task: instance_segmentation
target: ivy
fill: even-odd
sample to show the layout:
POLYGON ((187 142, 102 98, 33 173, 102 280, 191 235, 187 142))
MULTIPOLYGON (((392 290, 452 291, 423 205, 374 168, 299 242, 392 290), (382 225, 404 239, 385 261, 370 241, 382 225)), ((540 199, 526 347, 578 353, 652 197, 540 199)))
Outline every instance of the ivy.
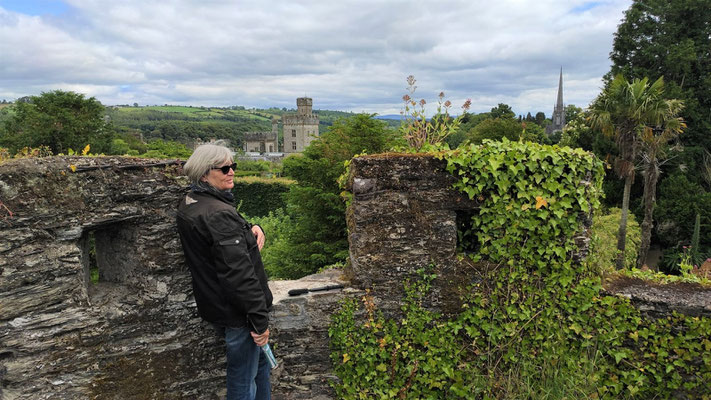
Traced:
POLYGON ((466 291, 459 314, 447 318, 422 307, 422 298, 428 294, 434 275, 422 270, 422 280, 407 284, 400 318, 385 318, 370 295, 345 301, 330 327, 332 358, 340 382, 334 386, 340 399, 444 399, 545 398, 568 399, 669 398, 673 397, 711 399, 711 319, 674 314, 657 320, 643 315, 624 297, 604 295, 599 274, 587 264, 572 260, 577 248, 572 238, 581 233, 582 223, 598 205, 603 173, 601 163, 587 152, 554 146, 503 141, 493 142, 439 154, 448 161, 448 171, 458 178, 457 188, 479 202, 480 208, 472 217, 472 227, 465 237, 472 238, 478 251, 473 257, 482 267, 484 277, 466 291))
POLYGON ((500 142, 486 141, 481 145, 472 145, 446 153, 440 153, 447 161, 447 170, 460 180, 454 186, 481 204, 479 212, 472 216, 472 225, 480 250, 476 260, 485 257, 495 262, 516 258, 542 268, 554 261, 564 260, 577 250, 573 237, 580 229, 580 213, 589 214, 592 209, 598 207, 600 190, 603 174, 603 164, 591 154, 580 149, 561 148, 528 142, 511 142, 505 139, 500 142))

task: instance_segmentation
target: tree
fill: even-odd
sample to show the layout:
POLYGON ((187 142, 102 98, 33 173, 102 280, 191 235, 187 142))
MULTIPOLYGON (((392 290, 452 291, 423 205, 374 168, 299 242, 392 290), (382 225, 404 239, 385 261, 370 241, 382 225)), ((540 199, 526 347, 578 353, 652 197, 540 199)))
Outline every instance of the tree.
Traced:
POLYGON ((92 97, 87 99, 82 94, 57 90, 30 97, 28 101, 18 101, 15 106, 15 114, 6 123, 6 131, 0 139, 0 145, 7 146, 13 153, 24 147, 48 146, 54 154, 66 152, 71 148, 76 150, 81 149, 90 144, 93 152, 109 151, 113 134, 113 129, 109 123, 103 119, 104 108, 99 101, 92 97))
POLYGON ((389 149, 400 140, 394 130, 389 129, 384 121, 373 119, 374 115, 358 114, 346 119, 339 119, 306 149, 303 154, 286 158, 283 163, 283 174, 298 181, 298 185, 291 185, 289 192, 285 196, 287 204, 287 213, 293 224, 283 235, 286 245, 279 246, 274 261, 280 263, 269 268, 283 272, 284 277, 297 278, 315 272, 320 268, 346 259, 348 249, 345 216, 345 205, 340 196, 340 190, 337 180, 345 171, 344 162, 350 160, 355 154, 384 152, 389 149))
MULTIPOLYGON (((604 90, 596 99, 590 107, 590 120, 593 128, 600 128, 605 135, 614 137, 618 146, 619 155, 615 165, 618 176, 625 181, 622 202, 620 224, 618 234, 618 249, 617 268, 621 269, 624 265, 627 220, 629 209, 630 193, 635 174, 634 164, 639 146, 640 137, 646 129, 665 125, 676 117, 675 111, 679 112, 663 96, 664 79, 660 78, 650 85, 647 78, 635 79, 631 82, 627 81, 622 75, 618 75, 604 90)), ((643 237, 645 227, 643 222, 643 237)))
POLYGON ((490 114, 492 119, 493 118, 510 119, 514 119, 516 115, 513 111, 509 105, 503 103, 499 103, 497 107, 492 108, 490 114))
MULTIPOLYGON (((683 105, 680 100, 673 99, 654 102, 659 109, 650 111, 650 124, 643 127, 640 139, 640 153, 642 161, 644 178, 644 190, 643 197, 644 219, 641 225, 642 233, 637 264, 638 268, 644 265, 650 245, 653 222, 653 211, 655 202, 657 182, 660 174, 660 163, 666 159, 669 141, 681 133, 686 126, 682 119, 678 117, 683 105)), ((660 97, 662 96, 663 85, 658 88, 660 97)), ((663 82, 662 78, 658 79, 663 82)))
POLYGON ((711 50, 711 0, 634 0, 624 17, 614 36, 613 49, 610 55, 612 66, 607 80, 618 74, 633 78, 648 77, 652 80, 663 76, 666 83, 666 93, 668 97, 681 99, 685 105, 682 116, 688 125, 688 129, 681 139, 685 146, 695 145, 711 149, 711 135, 707 135, 711 128, 711 50))
POLYGON ((504 137, 511 141, 518 141, 523 131, 522 124, 512 118, 491 118, 483 121, 475 126, 470 133, 468 138, 471 143, 477 144, 481 143, 484 139, 488 139, 500 141, 504 137))
MULTIPOLYGON (((678 170, 659 184, 659 201, 655 208, 654 213, 658 222, 655 229, 661 244, 667 247, 676 247, 683 243, 687 243, 693 234, 696 213, 701 215, 701 226, 711 226, 711 193, 704 190, 700 184, 690 181, 686 175, 678 170)), ((701 229, 700 243, 707 245, 711 242, 711 229, 701 229)))
POLYGON ((542 127, 545 127, 546 118, 544 112, 537 112, 535 116, 535 123, 542 127))
POLYGON ((568 104, 570 105, 565 106, 565 113, 566 121, 573 121, 576 117, 582 113, 582 109, 572 104, 568 104))

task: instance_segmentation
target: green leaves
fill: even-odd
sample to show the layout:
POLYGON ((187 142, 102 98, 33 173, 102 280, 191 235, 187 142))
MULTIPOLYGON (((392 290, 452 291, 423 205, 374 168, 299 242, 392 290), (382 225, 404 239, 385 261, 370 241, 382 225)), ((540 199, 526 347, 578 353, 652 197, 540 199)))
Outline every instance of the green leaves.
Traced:
POLYGON ((588 212, 598 205, 603 173, 602 164, 588 153, 576 150, 527 142, 511 142, 505 139, 500 142, 486 141, 480 146, 472 145, 442 155, 448 162, 447 170, 460 180, 454 186, 472 199, 479 199, 482 204, 479 214, 473 216, 472 226, 477 227, 475 232, 464 233, 463 237, 471 237, 478 241, 482 254, 486 254, 493 261, 522 257, 533 265, 540 261, 547 263, 564 258, 576 248, 571 239, 580 228, 577 218, 564 218, 588 212), (595 177, 591 185, 580 185, 580 181, 587 181, 590 175, 595 177))
POLYGON ((0 139, 0 146, 8 146, 12 154, 24 147, 31 147, 48 146, 54 154, 67 152, 69 148, 82 149, 89 143, 94 153, 100 153, 109 149, 114 132, 111 124, 104 121, 105 107, 93 97, 86 98, 81 94, 70 91, 54 90, 56 91, 45 92, 38 96, 32 96, 30 102, 17 102, 15 109, 16 113, 6 122, 5 133, 0 139))

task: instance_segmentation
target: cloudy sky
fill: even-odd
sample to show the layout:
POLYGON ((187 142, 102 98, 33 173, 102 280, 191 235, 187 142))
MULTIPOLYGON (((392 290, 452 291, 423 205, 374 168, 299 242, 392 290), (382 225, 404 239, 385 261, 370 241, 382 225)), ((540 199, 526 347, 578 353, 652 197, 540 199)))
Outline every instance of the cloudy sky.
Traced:
POLYGON ((585 107, 600 91, 602 75, 608 71, 613 34, 632 0, 357 0, 110 0, 0 0, 0 99, 11 99, 57 89, 71 90, 95 97, 104 104, 171 104, 217 106, 242 105, 248 107, 295 107, 295 97, 312 96, 315 108, 397 115, 406 86, 406 77, 411 74, 417 79, 417 96, 433 103, 441 90, 457 107, 471 97, 473 112, 484 112, 499 103, 510 104, 517 114, 544 111, 549 117, 556 97, 559 72, 563 67, 565 103, 585 107))

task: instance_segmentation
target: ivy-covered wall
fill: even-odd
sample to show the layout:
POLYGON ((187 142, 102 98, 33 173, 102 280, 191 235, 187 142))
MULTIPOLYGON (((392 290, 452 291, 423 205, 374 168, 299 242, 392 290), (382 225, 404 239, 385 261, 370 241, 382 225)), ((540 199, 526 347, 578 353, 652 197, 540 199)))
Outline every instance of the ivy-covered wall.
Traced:
POLYGON ((351 263, 349 271, 354 283, 371 294, 346 303, 331 327, 332 358, 340 383, 336 388, 338 398, 541 398, 709 398, 711 392, 711 321, 711 289, 690 285, 678 287, 621 278, 603 281, 598 270, 593 271, 585 263, 592 212, 598 206, 603 165, 590 154, 579 150, 518 142, 503 141, 432 155, 393 154, 358 157, 352 161, 348 188, 352 194, 348 217, 351 263))

